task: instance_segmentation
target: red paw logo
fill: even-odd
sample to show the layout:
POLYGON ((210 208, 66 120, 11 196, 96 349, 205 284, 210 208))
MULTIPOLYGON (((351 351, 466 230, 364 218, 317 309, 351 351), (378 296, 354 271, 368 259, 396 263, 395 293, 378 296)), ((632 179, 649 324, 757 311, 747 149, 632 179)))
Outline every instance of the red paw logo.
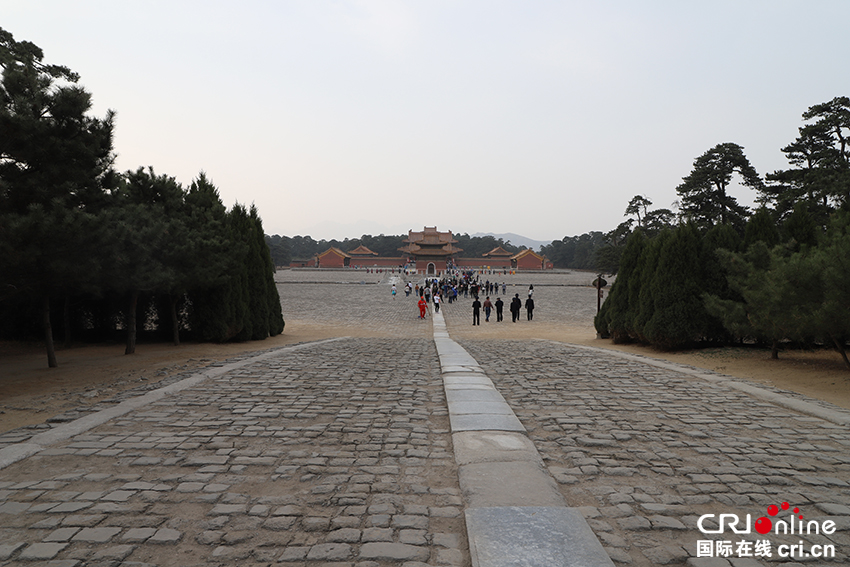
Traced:
MULTIPOLYGON (((764 535, 770 532, 773 526, 773 522, 767 517, 759 517, 755 522, 755 530, 760 534, 764 535)), ((767 512, 769 516, 776 516, 780 510, 780 506, 772 505, 767 507, 767 512)), ((802 520, 803 516, 800 512, 799 508, 795 507, 792 512, 802 520)), ((781 510, 785 511, 790 508, 790 504, 784 501, 781 505, 781 510)))

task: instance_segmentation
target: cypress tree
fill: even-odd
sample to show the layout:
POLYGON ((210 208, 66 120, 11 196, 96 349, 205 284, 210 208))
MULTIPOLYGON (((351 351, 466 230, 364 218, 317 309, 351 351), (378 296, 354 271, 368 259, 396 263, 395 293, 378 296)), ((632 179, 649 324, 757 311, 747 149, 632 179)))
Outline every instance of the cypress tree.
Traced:
POLYGON ((624 342, 629 340, 626 320, 631 317, 630 306, 629 284, 645 244, 645 238, 640 230, 636 230, 627 238, 625 248, 620 260, 620 265, 617 277, 607 298, 595 321, 596 330, 602 336, 609 336, 616 342, 624 342))
MULTIPOLYGON (((703 304, 707 294, 720 298, 741 301, 740 295, 729 286, 726 269, 719 255, 720 251, 729 251, 736 252, 742 247, 743 241, 740 235, 730 224, 717 225, 708 231, 702 240, 702 258, 701 262, 702 270, 703 304)), ((726 327, 718 316, 710 310, 706 309, 711 316, 707 321, 707 326, 705 333, 707 339, 720 342, 729 342, 732 338, 726 327)))
POLYGON ((812 247, 817 245, 818 232, 818 228, 812 216, 809 212, 809 204, 805 202, 800 202, 795 205, 793 210, 784 221, 781 227, 782 238, 785 242, 792 240, 797 243, 797 248, 804 246, 812 247))
POLYGON ((188 224, 192 232, 203 235, 204 244, 201 248, 196 266, 200 271, 192 281, 187 291, 187 302, 189 309, 189 325, 192 333, 198 340, 220 342, 228 340, 231 336, 230 322, 235 319, 234 306, 227 300, 230 280, 239 263, 228 228, 228 214, 216 188, 202 172, 192 183, 185 197, 188 213, 188 224))
POLYGON ((252 276, 250 263, 246 261, 250 253, 249 238, 252 223, 244 206, 236 203, 227 216, 228 226, 228 232, 232 246, 230 253, 235 255, 236 262, 235 267, 230 276, 227 288, 225 301, 231 306, 230 314, 232 318, 228 322, 228 336, 223 340, 248 341, 253 333, 252 325, 249 281, 252 276))
POLYGON ((637 288, 634 301, 635 307, 635 314, 632 321, 633 331, 637 339, 644 343, 651 343, 646 330, 647 324, 652 318, 656 310, 654 290, 652 283, 659 264, 659 259, 666 243, 671 237, 673 230, 664 230, 651 240, 644 250, 639 263, 640 276, 637 282, 637 288))
POLYGON ((779 234, 776 223, 772 214, 766 207, 760 207, 750 218, 745 227, 745 232, 744 241, 746 248, 758 241, 765 242, 769 249, 779 243, 779 234))
POLYGON ((700 298, 702 290, 700 279, 702 274, 700 264, 701 251, 700 239, 695 226, 689 223, 678 227, 660 249, 658 264, 650 282, 654 312, 645 327, 645 334, 650 343, 660 348, 669 349, 680 348, 694 343, 702 339, 708 316, 700 298))
POLYGON ((267 336, 274 336, 282 333, 285 325, 282 314, 281 302, 274 277, 275 268, 263 229, 262 222, 256 208, 252 205, 251 212, 251 217, 255 224, 255 231, 254 235, 262 268, 264 289, 262 291, 265 301, 265 312, 264 319, 266 323, 265 332, 267 336))

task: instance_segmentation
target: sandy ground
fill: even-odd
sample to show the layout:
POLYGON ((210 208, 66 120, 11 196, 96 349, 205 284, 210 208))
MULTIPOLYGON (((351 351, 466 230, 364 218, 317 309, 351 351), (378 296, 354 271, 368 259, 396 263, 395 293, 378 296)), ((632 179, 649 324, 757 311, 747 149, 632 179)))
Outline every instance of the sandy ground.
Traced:
MULTIPOLYGON (((112 397, 118 392, 161 380, 165 377, 193 369, 246 352, 340 336, 395 336, 392 327, 355 325, 350 322, 335 323, 332 317, 310 316, 311 308, 330 297, 353 293, 386 298, 382 285, 350 285, 361 282, 341 281, 322 282, 332 285, 318 286, 309 280, 328 276, 314 273, 287 272, 278 277, 286 322, 285 334, 262 341, 225 345, 188 343, 178 346, 159 344, 139 344, 136 355, 123 355, 123 345, 85 346, 58 350, 59 368, 48 369, 43 347, 39 344, 0 343, 0 433, 25 425, 42 423, 51 416, 112 397), (300 298, 297 303, 289 299, 294 293, 300 298)), ((521 321, 517 324, 492 322, 473 327, 466 325, 466 304, 446 307, 449 330, 453 338, 485 340, 489 338, 545 339, 632 352, 715 371, 797 392, 850 409, 850 373, 833 351, 799 352, 781 352, 779 360, 771 360, 769 351, 743 348, 728 348, 666 353, 634 345, 614 345, 608 340, 597 339, 591 322, 596 303, 593 289, 550 286, 536 288, 535 297, 543 306, 561 301, 564 305, 577 305, 576 294, 582 296, 581 308, 568 308, 572 316, 547 318, 545 310, 539 308, 534 322, 521 321)), ((525 281, 512 281, 509 293, 527 288, 525 281)))

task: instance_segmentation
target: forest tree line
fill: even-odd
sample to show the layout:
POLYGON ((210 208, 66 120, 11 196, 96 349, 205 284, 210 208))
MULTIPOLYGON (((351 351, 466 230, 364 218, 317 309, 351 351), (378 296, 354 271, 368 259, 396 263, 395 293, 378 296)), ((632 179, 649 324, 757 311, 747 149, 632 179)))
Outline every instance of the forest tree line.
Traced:
POLYGON ((110 110, 103 118, 91 117, 91 94, 77 84, 79 76, 66 67, 44 63, 42 50, 28 41, 16 41, 10 33, 0 28, 0 237, 0 339, 30 339, 40 335, 46 342, 49 366, 56 366, 53 329, 60 329, 64 341, 87 339, 98 340, 124 338, 128 355, 135 350, 137 330, 157 334, 179 344, 181 332, 199 340, 218 341, 260 339, 282 332, 284 324, 270 257, 258 211, 238 204, 227 211, 214 184, 202 173, 186 189, 172 177, 155 173, 152 167, 120 173, 114 169, 113 132, 115 113, 110 110))
POLYGON ((679 199, 679 211, 648 210, 652 203, 640 195, 631 200, 625 212, 631 218, 612 232, 611 245, 620 248, 617 278, 595 321, 597 332, 618 342, 637 341, 668 350, 701 344, 760 344, 770 347, 775 358, 784 345, 827 346, 839 352, 848 368, 847 342, 850 336, 850 97, 838 97, 805 110, 797 139, 782 148, 790 167, 761 177, 748 161, 741 146, 733 143, 719 144, 696 159, 691 172, 676 189, 679 199), (757 209, 749 210, 726 191, 734 177, 756 193, 757 209))

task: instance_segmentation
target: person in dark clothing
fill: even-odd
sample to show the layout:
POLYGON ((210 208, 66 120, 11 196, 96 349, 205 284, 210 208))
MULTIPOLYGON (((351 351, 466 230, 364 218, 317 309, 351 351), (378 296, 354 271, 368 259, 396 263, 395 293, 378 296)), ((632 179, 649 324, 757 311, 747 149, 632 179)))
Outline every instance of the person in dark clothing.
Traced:
POLYGON ((480 325, 480 313, 481 303, 476 296, 472 304, 473 310, 473 325, 480 325))
POLYGON ((496 312, 496 318, 497 322, 501 322, 503 319, 503 307, 504 303, 501 299, 497 297, 495 304, 496 312))
POLYGON ((525 307, 527 311, 527 318, 530 322, 533 319, 534 301, 529 295, 529 297, 525 303, 525 307))
POLYGON ((512 316, 512 322, 516 322, 519 318, 519 313, 522 305, 522 301, 519 298, 518 294, 515 295, 511 302, 510 309, 512 316))

